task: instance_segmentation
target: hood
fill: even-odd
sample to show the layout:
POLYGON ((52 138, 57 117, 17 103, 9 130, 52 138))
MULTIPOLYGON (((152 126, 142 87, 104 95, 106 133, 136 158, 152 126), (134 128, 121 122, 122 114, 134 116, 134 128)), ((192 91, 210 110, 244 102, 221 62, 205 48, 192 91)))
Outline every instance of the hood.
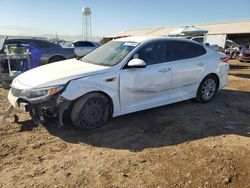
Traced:
POLYGON ((110 67, 101 66, 87 63, 74 59, 69 59, 71 60, 67 60, 49 64, 38 67, 23 73, 16 78, 13 82, 13 86, 17 86, 17 88, 23 89, 36 88, 45 87, 64 84, 71 80, 79 77, 83 77, 97 74, 101 73, 106 70, 110 69, 110 67), (19 84, 21 84, 22 88, 18 87, 19 84))

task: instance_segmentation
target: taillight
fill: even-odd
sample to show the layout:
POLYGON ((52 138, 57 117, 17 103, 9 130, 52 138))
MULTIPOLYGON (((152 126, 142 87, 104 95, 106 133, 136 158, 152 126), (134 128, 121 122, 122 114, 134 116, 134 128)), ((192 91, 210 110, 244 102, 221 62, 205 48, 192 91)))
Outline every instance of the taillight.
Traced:
POLYGON ((229 61, 229 57, 223 57, 219 59, 223 62, 228 62, 229 61))

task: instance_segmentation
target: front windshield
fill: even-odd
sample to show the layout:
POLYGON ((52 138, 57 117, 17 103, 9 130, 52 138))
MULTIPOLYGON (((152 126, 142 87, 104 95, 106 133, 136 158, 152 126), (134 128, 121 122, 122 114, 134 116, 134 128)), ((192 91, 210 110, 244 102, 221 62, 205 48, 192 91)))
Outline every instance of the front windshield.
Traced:
POLYGON ((82 58, 82 62, 83 61, 87 63, 95 64, 105 66, 113 66, 117 64, 123 60, 138 44, 139 43, 133 42, 113 41, 111 41, 98 48, 82 58))

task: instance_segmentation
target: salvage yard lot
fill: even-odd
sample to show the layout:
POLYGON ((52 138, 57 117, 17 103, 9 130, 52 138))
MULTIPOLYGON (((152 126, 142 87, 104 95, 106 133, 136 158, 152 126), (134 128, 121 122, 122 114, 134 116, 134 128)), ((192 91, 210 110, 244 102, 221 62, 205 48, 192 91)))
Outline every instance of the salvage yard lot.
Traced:
MULTIPOLYGON (((203 104, 187 101, 162 107, 131 114, 109 120, 104 127, 91 131, 84 132, 76 129, 69 124, 59 130, 52 121, 47 127, 35 126, 27 114, 17 111, 13 113, 1 127, 0 132, 0 187, 214 187, 250 187, 250 63, 240 63, 236 61, 230 61, 230 67, 229 86, 220 92, 210 104, 203 104)), ((2 113, 8 108, 7 95, 8 91, 0 89, 0 109, 2 113)))

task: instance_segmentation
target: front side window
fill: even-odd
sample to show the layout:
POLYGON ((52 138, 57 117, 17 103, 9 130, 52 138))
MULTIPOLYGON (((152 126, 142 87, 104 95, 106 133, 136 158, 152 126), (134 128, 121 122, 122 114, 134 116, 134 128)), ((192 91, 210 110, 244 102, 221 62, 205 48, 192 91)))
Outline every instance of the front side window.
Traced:
POLYGON ((166 46, 164 42, 156 42, 149 44, 145 46, 136 53, 133 58, 137 58, 143 60, 148 65, 156 64, 166 62, 166 46))
POLYGON ((6 40, 5 45, 15 45, 19 47, 22 42, 23 41, 18 40, 14 40, 10 39, 12 40, 6 40))
POLYGON ((83 62, 99 65, 106 66, 113 66, 119 63, 136 47, 139 43, 133 42, 113 41, 111 41, 98 48, 90 53, 84 57, 82 59, 83 62))

